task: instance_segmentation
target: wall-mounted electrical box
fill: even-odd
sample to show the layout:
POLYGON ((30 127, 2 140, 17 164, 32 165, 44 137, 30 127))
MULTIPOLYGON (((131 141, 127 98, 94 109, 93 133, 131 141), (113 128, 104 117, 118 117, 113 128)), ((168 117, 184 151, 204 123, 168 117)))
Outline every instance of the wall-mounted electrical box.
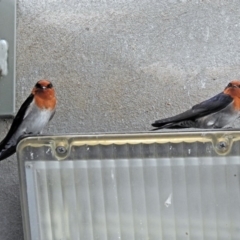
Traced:
POLYGON ((0 117, 6 117, 13 116, 15 112, 15 63, 16 27, 16 0, 0 0, 0 117))
POLYGON ((19 143, 17 151, 18 157, 21 190, 23 223, 26 240, 54 240, 58 239, 71 240, 110 240, 114 239, 129 240, 149 239, 154 240, 165 240, 174 239, 183 240, 190 239, 199 240, 240 239, 240 131, 209 131, 207 132, 173 132, 169 133, 113 134, 70 136, 41 136, 26 138, 19 143))

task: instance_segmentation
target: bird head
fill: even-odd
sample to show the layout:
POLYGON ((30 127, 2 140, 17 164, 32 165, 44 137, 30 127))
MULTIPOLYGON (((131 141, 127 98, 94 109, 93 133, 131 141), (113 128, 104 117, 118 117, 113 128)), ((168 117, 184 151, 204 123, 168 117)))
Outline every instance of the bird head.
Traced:
POLYGON ((34 96, 35 101, 40 108, 55 108, 56 104, 56 102, 55 91, 51 82, 47 80, 43 79, 45 80, 41 80, 36 83, 32 91, 32 93, 34 96))
POLYGON ((32 94, 37 95, 35 94, 40 95, 44 95, 45 97, 49 95, 55 95, 55 91, 51 82, 47 80, 43 79, 45 80, 39 80, 35 85, 32 91, 32 94))
POLYGON ((224 91, 224 93, 233 96, 231 97, 236 97, 240 98, 240 81, 238 80, 234 80, 230 82, 226 87, 224 91))
POLYGON ((225 89, 230 88, 234 89, 235 88, 239 88, 240 90, 240 81, 238 80, 234 80, 232 81, 227 85, 225 89))

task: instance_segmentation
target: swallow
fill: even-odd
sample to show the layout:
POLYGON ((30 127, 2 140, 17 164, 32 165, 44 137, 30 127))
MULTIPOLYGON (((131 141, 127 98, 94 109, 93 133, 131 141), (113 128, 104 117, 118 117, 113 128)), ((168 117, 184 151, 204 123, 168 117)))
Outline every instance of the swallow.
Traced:
POLYGON ((213 97, 194 106, 190 109, 182 113, 175 116, 155 121, 152 126, 156 128, 152 130, 155 130, 167 128, 201 128, 205 129, 214 128, 223 128, 228 125, 233 123, 240 115, 240 80, 232 80, 226 87, 223 92, 220 93, 213 97))
POLYGON ((20 108, 13 121, 9 131, 4 139, 0 142, 0 160, 3 160, 16 152, 16 147, 19 140, 25 136, 41 134, 44 128, 47 124, 53 117, 55 113, 56 106, 57 100, 56 101, 55 91, 51 82, 47 80, 39 80, 35 85, 31 93, 25 101, 20 108))

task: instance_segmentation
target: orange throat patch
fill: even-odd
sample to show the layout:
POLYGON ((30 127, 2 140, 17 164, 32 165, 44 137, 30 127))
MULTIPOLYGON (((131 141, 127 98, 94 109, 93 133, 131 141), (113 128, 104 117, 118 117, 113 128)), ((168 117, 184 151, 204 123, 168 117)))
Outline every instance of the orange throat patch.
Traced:
POLYGON ((240 110, 240 89, 238 88, 229 88, 225 90, 224 93, 229 95, 234 99, 233 106, 234 104, 234 109, 236 110, 240 110))
POLYGON ((34 97, 36 105, 41 109, 48 109, 52 110, 55 109, 56 103, 57 101, 55 95, 55 91, 53 89, 49 89, 41 92, 36 91, 34 95, 35 95, 34 97))

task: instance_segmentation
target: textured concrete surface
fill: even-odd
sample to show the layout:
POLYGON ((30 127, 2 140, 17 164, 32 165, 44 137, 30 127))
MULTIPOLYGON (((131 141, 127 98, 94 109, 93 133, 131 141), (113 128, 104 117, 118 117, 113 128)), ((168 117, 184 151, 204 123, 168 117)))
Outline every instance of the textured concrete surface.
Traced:
MULTIPOLYGON (((213 0, 209 1, 197 0, 142 1, 126 0, 41 0, 17 0, 17 69, 16 102, 17 110, 28 95, 32 87, 38 79, 47 78, 51 80, 56 88, 59 101, 57 113, 44 133, 74 133, 143 131, 150 129, 150 123, 154 120, 176 114, 205 99, 220 92, 230 80, 240 78, 240 6, 238 1, 213 0)), ((14 156, 0 163, 0 239, 9 240, 23 240, 19 193, 19 186, 16 154, 14 156)), ((0 138, 4 137, 8 130, 12 120, 0 120, 0 138)))

